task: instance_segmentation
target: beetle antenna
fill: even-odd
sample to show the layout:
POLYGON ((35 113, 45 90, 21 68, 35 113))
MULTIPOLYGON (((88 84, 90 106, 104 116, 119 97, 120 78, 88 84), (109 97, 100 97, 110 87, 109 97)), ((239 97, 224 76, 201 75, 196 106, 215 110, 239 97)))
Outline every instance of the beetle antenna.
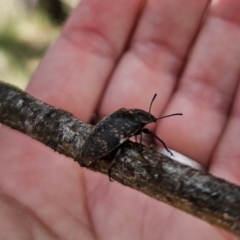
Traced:
POLYGON ((156 93, 155 93, 151 101, 149 109, 149 114, 151 111, 152 104, 155 99, 157 95, 156 93))
POLYGON ((164 118, 165 118, 178 115, 184 115, 181 113, 175 113, 173 114, 172 114, 164 116, 157 118, 155 119, 158 120, 164 118))

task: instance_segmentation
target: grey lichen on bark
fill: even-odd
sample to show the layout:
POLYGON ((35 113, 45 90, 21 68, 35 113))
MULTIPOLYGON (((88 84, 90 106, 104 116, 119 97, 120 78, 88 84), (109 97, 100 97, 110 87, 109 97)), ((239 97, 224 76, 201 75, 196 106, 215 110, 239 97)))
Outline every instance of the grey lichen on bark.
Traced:
POLYGON ((51 106, 36 99, 25 92, 13 86, 0 82, 0 122, 12 128, 22 132, 41 142, 52 149, 73 159, 78 162, 83 167, 106 174, 113 159, 116 158, 115 164, 112 166, 111 177, 122 184, 138 190, 156 199, 164 202, 191 214, 228 230, 240 236, 240 187, 230 183, 222 179, 217 178, 205 172, 197 170, 173 160, 159 153, 153 149, 128 141, 120 146, 120 151, 115 151, 104 159, 98 159, 93 162, 81 158, 81 149, 92 127, 92 126, 78 119, 68 112, 51 106))

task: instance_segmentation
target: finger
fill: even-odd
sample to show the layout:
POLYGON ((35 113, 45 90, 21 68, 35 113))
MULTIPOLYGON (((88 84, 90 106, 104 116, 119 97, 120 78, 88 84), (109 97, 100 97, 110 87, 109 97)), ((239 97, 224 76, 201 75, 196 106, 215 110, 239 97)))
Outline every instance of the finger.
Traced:
POLYGON ((136 31, 131 42, 128 50, 123 56, 107 88, 101 105, 100 112, 102 115, 106 115, 120 107, 135 107, 142 108, 147 110, 154 93, 158 93, 158 97, 154 103, 152 113, 157 111, 159 114, 166 104, 172 92, 176 82, 177 77, 179 73, 190 45, 197 31, 208 2, 205 0, 198 1, 184 0, 177 0, 171 1, 163 0, 151 0, 146 2, 145 8, 137 25, 136 31))
POLYGON ((28 87, 28 91, 43 100, 58 107, 66 109, 84 120, 88 120, 94 110, 106 81, 124 45, 134 23, 134 21, 141 5, 141 0, 135 1, 131 1, 125 0, 116 2, 109 0, 83 0, 73 13, 65 25, 61 34, 56 42, 46 55, 33 75, 32 80, 28 87))
POLYGON ((237 84, 240 70, 240 64, 239 60, 240 52, 240 20, 239 16, 240 4, 239 0, 229 1, 222 0, 220 1, 213 1, 210 7, 208 15, 189 57, 189 61, 184 72, 178 89, 173 99, 167 109, 167 113, 172 112, 176 110, 182 112, 184 116, 178 121, 170 120, 162 122, 161 126, 159 127, 158 132, 165 141, 171 144, 170 147, 198 161, 206 167, 213 151, 227 121, 228 113, 237 84))
POLYGON ((211 162, 210 171, 214 174, 218 176, 226 178, 227 180, 239 185, 240 183, 240 170, 239 166, 240 162, 240 150, 239 146, 240 126, 240 86, 238 83, 238 89, 235 102, 227 125, 214 154, 213 158, 211 162))

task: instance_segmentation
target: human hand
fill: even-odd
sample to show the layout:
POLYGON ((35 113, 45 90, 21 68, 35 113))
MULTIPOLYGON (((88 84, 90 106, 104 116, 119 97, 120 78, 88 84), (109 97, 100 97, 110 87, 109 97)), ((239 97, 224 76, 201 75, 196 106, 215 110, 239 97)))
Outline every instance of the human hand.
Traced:
MULTIPOLYGON (((57 107, 67 110, 83 120, 88 121, 95 110, 99 116, 107 115, 121 107, 148 109, 149 103, 154 93, 158 94, 151 111, 156 116, 180 111, 185 115, 179 120, 173 118, 159 122, 155 131, 166 143, 169 147, 197 161, 209 172, 236 184, 240 185, 238 161, 240 154, 237 140, 240 127, 238 120, 240 100, 239 82, 240 30, 240 2, 236 0, 229 1, 221 0, 212 2, 203 24, 200 28, 201 19, 207 6, 207 1, 199 1, 183 0, 179 1, 151 0, 147 2, 139 19, 137 20, 142 1, 83 0, 67 22, 60 37, 44 58, 32 78, 27 90, 36 97, 57 107), (192 45, 191 52, 187 54, 192 45)), ((114 182, 109 182, 108 177, 82 168, 75 162, 20 133, 3 126, 0 133, 0 190, 0 239, 167 239, 234 239, 234 235, 148 197, 141 193, 114 182)))

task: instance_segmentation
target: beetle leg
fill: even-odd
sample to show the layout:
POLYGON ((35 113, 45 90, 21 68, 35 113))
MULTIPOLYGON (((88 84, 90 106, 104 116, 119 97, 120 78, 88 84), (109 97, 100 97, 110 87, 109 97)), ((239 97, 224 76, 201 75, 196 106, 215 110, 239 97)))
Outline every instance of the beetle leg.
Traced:
POLYGON ((149 163, 144 157, 142 153, 143 151, 143 146, 142 142, 143 138, 142 131, 137 132, 137 135, 140 135, 140 142, 139 140, 140 148, 141 148, 139 152, 139 153, 141 157, 144 161, 144 162, 148 164, 146 165, 149 165, 149 163))
POLYGON ((114 158, 109 167, 108 170, 109 181, 114 181, 111 177, 111 171, 112 167, 116 164, 116 159, 114 158))
POLYGON ((142 138, 143 140, 142 135, 142 130, 140 133, 140 142, 139 142, 141 145, 142 147, 142 138))
POLYGON ((117 160, 117 158, 121 150, 121 148, 119 148, 115 156, 110 165, 108 169, 108 173, 109 179, 110 181, 114 181, 111 177, 111 171, 112 167, 116 164, 117 160))
POLYGON ((164 141, 160 139, 160 138, 151 131, 150 130, 146 128, 142 128, 142 132, 144 132, 144 133, 153 135, 157 140, 161 142, 165 149, 169 152, 171 156, 173 156, 172 152, 169 150, 164 141))
POLYGON ((93 163, 90 165, 94 165, 93 166, 94 171, 96 168, 96 163, 98 159, 94 159, 93 163))

